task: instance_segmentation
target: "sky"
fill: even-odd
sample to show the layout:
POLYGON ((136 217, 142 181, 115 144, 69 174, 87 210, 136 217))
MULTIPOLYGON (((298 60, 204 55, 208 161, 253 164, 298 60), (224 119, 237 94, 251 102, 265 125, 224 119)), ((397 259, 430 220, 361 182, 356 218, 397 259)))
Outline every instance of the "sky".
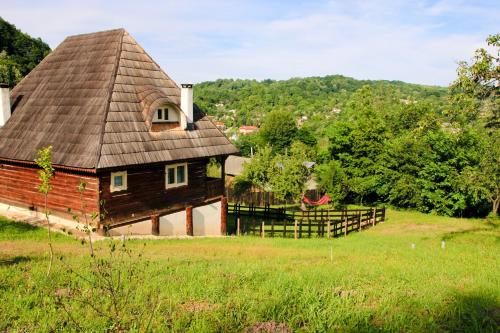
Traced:
POLYGON ((0 16, 32 36, 41 38, 54 49, 66 36, 124 27, 165 71, 178 83, 194 83, 222 78, 265 79, 281 80, 290 78, 339 74, 360 79, 398 80, 422 84, 447 86, 456 76, 457 61, 470 59, 475 49, 485 46, 487 35, 500 32, 500 0, 459 1, 441 0, 436 1, 356 0, 290 0, 286 1, 260 0, 178 0, 132 1, 96 0, 74 1, 0 0, 0 16))

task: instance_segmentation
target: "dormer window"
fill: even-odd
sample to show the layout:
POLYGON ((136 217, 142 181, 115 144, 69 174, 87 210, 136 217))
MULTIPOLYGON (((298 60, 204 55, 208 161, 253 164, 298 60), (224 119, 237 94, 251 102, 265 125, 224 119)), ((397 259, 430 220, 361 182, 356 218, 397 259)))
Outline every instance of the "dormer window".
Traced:
POLYGON ((156 122, 166 122, 170 121, 169 112, 169 108, 165 107, 161 108, 158 108, 154 118, 153 121, 156 122))
MULTIPOLYGON (((179 126, 180 118, 180 111, 174 105, 170 105, 160 105, 154 109, 153 117, 152 122, 154 124, 161 124, 162 127, 157 128, 157 130, 166 130, 165 126, 169 126, 169 128, 172 126, 179 126)), ((155 131, 155 129, 152 130, 155 131)))

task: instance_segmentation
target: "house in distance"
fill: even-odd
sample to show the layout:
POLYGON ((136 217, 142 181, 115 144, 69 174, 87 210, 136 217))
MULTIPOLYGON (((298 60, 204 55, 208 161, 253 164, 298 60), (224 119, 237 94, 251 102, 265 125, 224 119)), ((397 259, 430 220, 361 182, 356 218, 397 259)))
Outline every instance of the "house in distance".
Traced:
POLYGON ((103 215, 96 226, 101 232, 105 226, 114 234, 124 233, 172 235, 221 235, 225 227, 224 169, 220 179, 207 179, 206 166, 210 158, 217 158, 222 166, 228 155, 238 153, 236 149, 214 124, 193 103, 193 86, 189 84, 177 85, 151 58, 124 29, 113 30, 68 37, 10 92, 4 85, 0 90, 0 204, 11 208, 43 212, 43 197, 38 191, 38 168, 34 162, 39 149, 52 145, 55 175, 48 198, 48 206, 55 219, 70 219, 68 208, 79 212, 82 205, 77 188, 81 180, 88 184, 83 199, 89 212, 98 212, 103 215))

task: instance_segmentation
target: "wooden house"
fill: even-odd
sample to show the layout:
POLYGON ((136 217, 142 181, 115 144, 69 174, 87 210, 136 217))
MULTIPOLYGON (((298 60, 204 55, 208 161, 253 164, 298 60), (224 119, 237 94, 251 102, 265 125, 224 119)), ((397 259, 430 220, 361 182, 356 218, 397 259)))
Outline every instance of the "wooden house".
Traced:
POLYGON ((68 208, 79 212, 82 204, 76 187, 82 180, 88 184, 83 198, 88 210, 101 213, 97 228, 101 231, 104 226, 117 233, 129 232, 143 234, 180 235, 218 235, 224 232, 224 169, 220 179, 207 179, 206 166, 210 158, 216 158, 223 166, 226 157, 238 151, 221 132, 193 103, 193 87, 189 84, 179 86, 165 73, 124 29, 114 30, 68 37, 15 87, 11 92, 4 86, 0 88, 0 201, 2 205, 35 212, 43 210, 43 197, 37 190, 38 181, 37 168, 34 162, 38 150, 49 145, 53 146, 53 160, 55 176, 52 182, 53 188, 48 197, 48 205, 54 217, 68 220, 68 208))

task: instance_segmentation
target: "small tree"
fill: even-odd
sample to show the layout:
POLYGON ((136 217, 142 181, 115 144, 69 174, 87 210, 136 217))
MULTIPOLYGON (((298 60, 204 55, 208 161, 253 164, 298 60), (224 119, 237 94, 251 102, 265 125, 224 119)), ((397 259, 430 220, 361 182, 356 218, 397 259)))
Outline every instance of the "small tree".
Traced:
POLYGON ((270 179, 270 174, 273 158, 272 150, 270 146, 265 146, 257 151, 253 158, 251 159, 249 163, 245 163, 244 166, 243 178, 247 180, 255 186, 264 191, 270 191, 270 185, 269 183, 270 179))
POLYGON ((347 177, 340 163, 336 160, 332 160, 327 163, 320 165, 316 168, 316 179, 318 183, 320 189, 326 192, 331 198, 334 203, 337 204, 343 201, 347 194, 348 188, 347 181, 347 177))
MULTIPOLYGON (((88 271, 82 271, 80 267, 74 268, 67 264, 61 256, 61 261, 66 267, 71 277, 65 284, 64 292, 58 292, 55 304, 66 313, 74 329, 78 331, 86 331, 92 328, 84 317, 77 315, 78 311, 89 311, 99 316, 108 331, 119 332, 134 330, 148 332, 154 319, 154 316, 160 305, 159 291, 156 289, 145 293, 142 288, 144 281, 148 278, 149 260, 144 259, 141 252, 136 256, 128 246, 124 238, 119 246, 112 238, 108 243, 109 252, 107 256, 99 253, 99 247, 95 252, 92 242, 93 225, 100 216, 98 212, 88 212, 84 196, 87 185, 82 179, 77 188, 79 193, 81 205, 80 214, 72 213, 72 209, 68 209, 77 223, 84 221, 84 230, 87 235, 91 259, 88 271), (146 300, 137 301, 146 293, 146 300)), ((105 210, 101 216, 105 216, 105 210)))
POLYGON ((38 151, 38 157, 35 161, 37 165, 42 169, 38 171, 40 183, 38 187, 38 191, 44 195, 44 213, 47 224, 48 235, 49 255, 50 255, 49 264, 47 272, 47 276, 49 276, 51 271, 53 261, 54 253, 52 244, 51 229, 49 218, 50 213, 48 209, 48 195, 52 188, 51 181, 54 175, 54 169, 52 165, 52 146, 49 146, 38 151))
POLYGON ((236 201, 241 201, 241 198, 247 193, 251 190, 252 184, 245 176, 241 175, 240 175, 236 177, 235 178, 232 184, 233 192, 234 197, 238 200, 236 201))
POLYGON ((124 239, 121 243, 109 239, 108 246, 108 255, 103 255, 98 252, 92 256, 87 270, 82 270, 81 267, 74 268, 61 260, 66 267, 70 276, 56 295, 56 305, 66 313, 72 327, 77 331, 83 331, 95 330, 96 324, 108 332, 124 332, 128 331, 149 332, 157 311, 161 303, 159 290, 154 287, 152 289, 144 287, 144 281, 152 280, 149 260, 143 258, 142 250, 138 255, 134 255, 133 251, 127 247, 127 243, 124 239), (89 322, 85 316, 89 312, 97 316, 96 322, 89 322))
POLYGON ((93 226, 99 217, 99 212, 92 212, 90 214, 87 210, 88 206, 84 198, 84 194, 86 190, 87 183, 82 180, 80 180, 77 190, 78 191, 81 205, 80 211, 80 215, 73 212, 71 208, 68 208, 68 212, 72 215, 73 220, 78 223, 81 223, 81 216, 84 221, 83 231, 87 234, 89 243, 89 247, 90 253, 93 258, 94 252, 92 241, 92 233, 94 229, 93 226))
POLYGON ((289 155, 277 155, 273 161, 269 169, 271 170, 270 183, 272 190, 276 197, 282 200, 292 199, 296 204, 300 203, 305 191, 305 185, 310 175, 310 170, 306 165, 307 159, 306 148, 304 144, 300 142, 295 142, 292 146, 289 155))

